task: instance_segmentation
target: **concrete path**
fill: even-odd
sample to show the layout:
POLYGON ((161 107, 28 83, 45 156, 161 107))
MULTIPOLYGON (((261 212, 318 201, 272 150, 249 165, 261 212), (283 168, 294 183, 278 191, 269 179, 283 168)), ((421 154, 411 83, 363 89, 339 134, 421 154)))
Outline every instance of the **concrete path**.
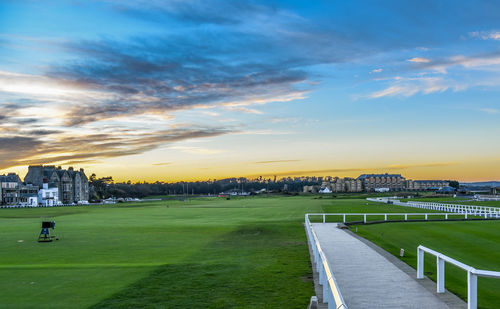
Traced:
MULTIPOLYGON (((451 303, 442 299, 418 282, 408 274, 361 240, 347 232, 337 228, 337 223, 315 223, 313 228, 319 238, 320 244, 331 266, 344 299, 349 309, 368 308, 423 308, 427 309, 438 308, 457 308, 457 303, 451 303)), ((459 300, 458 307, 466 304, 459 300)))

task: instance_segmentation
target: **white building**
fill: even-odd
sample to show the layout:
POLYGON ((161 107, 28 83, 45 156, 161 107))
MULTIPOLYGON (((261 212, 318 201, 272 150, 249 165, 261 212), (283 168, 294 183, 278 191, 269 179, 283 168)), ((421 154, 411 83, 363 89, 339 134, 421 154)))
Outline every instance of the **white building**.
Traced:
POLYGON ((38 204, 42 206, 55 206, 61 204, 59 200, 59 190, 57 186, 51 186, 49 189, 49 184, 45 182, 44 184, 43 182, 43 188, 39 190, 38 195, 38 204))
POLYGON ((328 194, 333 192, 327 187, 324 188, 320 189, 318 192, 318 193, 323 194, 328 194))
POLYGON ((21 194, 21 199, 22 197, 23 202, 19 202, 19 205, 26 207, 37 207, 38 205, 38 198, 36 194, 21 194))

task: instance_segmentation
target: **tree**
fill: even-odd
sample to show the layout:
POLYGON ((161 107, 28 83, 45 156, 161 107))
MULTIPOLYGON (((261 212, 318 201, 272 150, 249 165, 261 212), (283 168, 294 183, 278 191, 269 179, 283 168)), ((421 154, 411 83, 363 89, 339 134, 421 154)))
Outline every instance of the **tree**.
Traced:
POLYGON ((449 184, 449 186, 455 188, 455 189, 459 189, 459 182, 455 180, 448 180, 449 184))
POLYGON ((92 174, 89 179, 89 182, 91 194, 93 199, 103 199, 109 197, 108 190, 109 185, 113 184, 114 182, 111 176, 101 178, 97 178, 96 174, 92 174))

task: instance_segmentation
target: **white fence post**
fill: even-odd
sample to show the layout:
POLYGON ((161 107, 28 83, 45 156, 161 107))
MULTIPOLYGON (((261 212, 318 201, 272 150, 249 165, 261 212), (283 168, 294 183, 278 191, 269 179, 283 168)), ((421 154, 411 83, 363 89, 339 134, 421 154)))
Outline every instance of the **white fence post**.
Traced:
POLYGON ((366 220, 367 215, 365 213, 364 216, 364 223, 368 222, 366 220))
POLYGON ((444 293, 445 291, 445 261, 438 256, 436 261, 437 265, 436 264, 437 270, 437 293, 444 293))
POLYGON ((417 279, 423 279, 424 277, 424 251, 419 248, 417 248, 417 279))
POLYGON ((343 221, 345 224, 346 220, 346 214, 343 214, 343 221))
POLYGON ((322 215, 323 219, 323 223, 325 223, 325 221, 326 215, 324 214, 322 215))
POLYGON ((472 273, 471 271, 468 271, 468 276, 467 274, 468 280, 468 309, 477 309, 477 275, 472 273))
POLYGON ((327 277, 326 272, 324 269, 324 267, 322 267, 323 277, 323 303, 330 303, 328 292, 328 281, 327 277))
POLYGON ((384 217, 384 221, 387 221, 387 214, 385 214, 384 217))

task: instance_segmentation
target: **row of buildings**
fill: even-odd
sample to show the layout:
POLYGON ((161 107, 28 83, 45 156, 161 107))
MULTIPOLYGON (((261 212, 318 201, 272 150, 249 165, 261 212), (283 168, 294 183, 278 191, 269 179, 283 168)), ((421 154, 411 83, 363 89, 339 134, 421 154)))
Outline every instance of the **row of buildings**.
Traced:
POLYGON ((321 186, 304 186, 303 191, 313 193, 320 192, 324 193, 337 192, 360 192, 393 191, 401 191, 405 190, 409 191, 436 190, 449 186, 449 182, 442 180, 407 180, 400 174, 386 174, 363 174, 356 178, 341 178, 337 177, 333 178, 328 181, 323 181, 321 186))
POLYGON ((25 177, 23 182, 17 174, 11 173, 7 175, 0 175, 0 204, 5 205, 47 206, 51 206, 63 204, 83 203, 87 203, 89 196, 89 181, 83 169, 75 170, 71 166, 67 170, 60 167, 38 165, 36 166, 29 166, 27 175, 25 177))

